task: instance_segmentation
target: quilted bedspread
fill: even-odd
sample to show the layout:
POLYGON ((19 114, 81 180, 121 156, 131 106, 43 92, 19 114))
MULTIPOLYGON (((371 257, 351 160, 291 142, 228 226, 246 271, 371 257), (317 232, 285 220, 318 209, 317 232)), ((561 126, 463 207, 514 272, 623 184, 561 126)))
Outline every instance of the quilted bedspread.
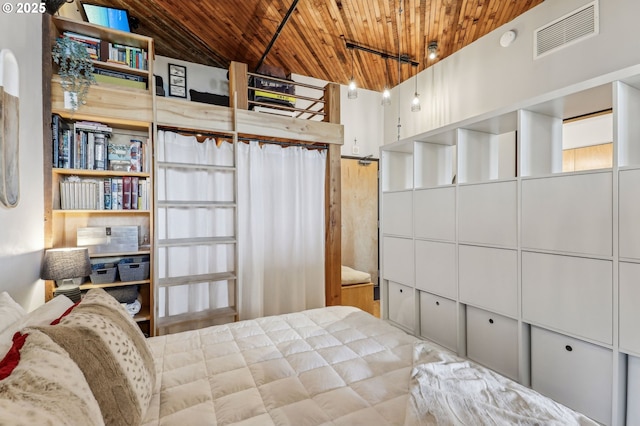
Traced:
POLYGON ((158 383, 143 425, 254 425, 258 426, 279 425, 500 425, 509 424, 532 425, 593 425, 592 421, 506 378, 408 335, 396 328, 356 308, 337 306, 234 323, 148 339, 156 361, 158 383))
POLYGON ((158 375, 157 387, 143 425, 226 425, 230 424, 253 425, 396 425, 404 423, 415 338, 355 308, 338 306, 234 323, 148 339, 155 358, 158 375))

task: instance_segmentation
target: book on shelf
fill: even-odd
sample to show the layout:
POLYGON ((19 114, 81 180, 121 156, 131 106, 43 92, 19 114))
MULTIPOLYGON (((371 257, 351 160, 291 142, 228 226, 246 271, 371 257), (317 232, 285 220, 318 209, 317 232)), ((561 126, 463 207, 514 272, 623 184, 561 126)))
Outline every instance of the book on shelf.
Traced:
POLYGON ((59 182, 60 190, 60 209, 65 210, 149 210, 149 182, 148 178, 141 178, 134 176, 129 176, 102 178, 83 178, 76 176, 69 176, 59 182))
POLYGON ((66 37, 81 43, 86 47, 87 51, 92 59, 96 60, 100 60, 101 54, 101 39, 69 31, 65 31, 62 35, 66 37))
POLYGON ((131 210, 131 199, 132 191, 131 186, 132 182, 131 180, 131 176, 124 176, 122 179, 122 209, 127 210, 131 210))
POLYGON ((76 176, 71 176, 60 182, 60 208, 64 210, 97 210, 101 208, 100 195, 100 182, 95 179, 81 179, 76 176))
POLYGON ((130 46, 116 43, 104 42, 98 38, 70 31, 65 31, 62 35, 81 43, 86 47, 87 51, 92 59, 97 61, 118 63, 134 69, 148 70, 148 54, 146 50, 138 47, 130 46))
POLYGON ((103 191, 104 197, 103 201, 104 209, 107 210, 111 210, 112 208, 112 183, 111 178, 104 178, 103 183, 103 191))
POLYGON ((71 123, 63 119, 58 114, 52 114, 52 159, 53 167, 69 169, 102 170, 107 170, 107 165, 105 156, 106 148, 106 140, 111 137, 112 128, 104 124, 90 121, 78 121, 71 123))
POLYGON ((131 192, 130 205, 130 209, 135 210, 139 210, 139 204, 140 204, 138 191, 139 185, 139 178, 135 176, 134 176, 132 177, 131 178, 131 192))
MULTIPOLYGON (((108 43, 108 51, 107 55, 103 57, 103 61, 121 64, 135 69, 146 70, 148 69, 148 54, 146 50, 136 47, 113 43, 108 43)), ((105 53, 104 49, 102 52, 105 53)))
POLYGON ((143 89, 147 89, 147 79, 142 76, 114 70, 95 68, 94 73, 95 80, 99 83, 104 83, 143 89))

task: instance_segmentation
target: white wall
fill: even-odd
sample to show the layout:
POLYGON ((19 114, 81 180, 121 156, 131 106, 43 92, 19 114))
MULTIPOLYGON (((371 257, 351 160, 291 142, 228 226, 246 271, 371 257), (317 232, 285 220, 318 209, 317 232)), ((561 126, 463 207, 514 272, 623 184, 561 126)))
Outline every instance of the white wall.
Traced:
POLYGON ((227 70, 207 66, 156 55, 154 65, 154 74, 162 76, 165 92, 168 97, 168 64, 172 64, 181 65, 187 67, 187 98, 189 98, 189 89, 221 95, 228 96, 229 90, 229 86, 227 78, 227 70))
POLYGON ((362 89, 358 89, 358 97, 355 99, 348 99, 347 94, 349 88, 345 85, 341 85, 341 122, 344 126, 344 144, 341 150, 342 156, 355 156, 362 157, 370 155, 374 158, 379 158, 379 148, 384 142, 383 136, 385 108, 390 108, 381 106, 381 93, 362 89), (359 151, 358 155, 353 153, 353 147, 356 143, 356 139, 359 151))
POLYGON ((637 45, 640 34, 637 18, 640 14, 640 3, 636 0, 599 0, 600 34, 538 59, 533 60, 533 32, 538 28, 590 2, 590 0, 563 0, 544 2, 514 20, 421 72, 418 77, 418 90, 421 95, 422 111, 417 113, 410 113, 410 104, 415 82, 411 79, 392 89, 393 106, 385 113, 384 142, 388 143, 396 140, 398 111, 397 102, 400 95, 401 109, 401 140, 406 138, 456 122, 513 105, 528 99, 640 63, 640 50, 637 45), (514 29, 518 35, 511 46, 504 48, 499 45, 499 38, 505 31, 514 29))
MULTIPOLYGON (((19 140, 20 200, 17 207, 10 209, 0 206, 0 291, 8 291, 12 297, 29 311, 44 302, 44 286, 39 275, 44 243, 43 171, 42 84, 41 44, 42 18, 40 14, 19 14, 15 13, 0 13, 0 49, 10 49, 17 58, 20 72, 19 100, 20 104, 19 140)), ((10 1, 14 6, 18 2, 10 1)))

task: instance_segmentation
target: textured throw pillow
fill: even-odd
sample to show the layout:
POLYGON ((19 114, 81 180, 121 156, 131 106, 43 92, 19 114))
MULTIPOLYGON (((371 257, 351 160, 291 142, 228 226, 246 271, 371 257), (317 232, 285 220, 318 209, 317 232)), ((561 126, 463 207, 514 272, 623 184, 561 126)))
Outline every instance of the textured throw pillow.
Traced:
POLYGON ((104 425, 100 409, 83 374, 67 353, 44 334, 36 330, 29 329, 23 334, 17 333, 14 339, 14 344, 9 352, 0 363, 0 425, 104 425))
POLYGON ((91 289, 85 296, 81 302, 62 317, 56 325, 38 328, 69 353, 71 357, 81 369, 100 407, 105 423, 110 426, 139 424, 147 410, 155 384, 155 366, 150 350, 140 329, 123 307, 111 296, 101 289, 91 289))
POLYGON ((26 314, 12 324, 7 327, 4 331, 0 331, 0 359, 2 359, 12 345, 12 339, 15 333, 23 328, 38 325, 47 325, 62 315, 73 303, 68 297, 61 295, 56 297, 32 311, 26 314))
POLYGON ((12 298, 5 290, 4 292, 0 292, 0 332, 4 331, 13 324, 21 319, 28 314, 26 312, 17 302, 15 302, 12 298))

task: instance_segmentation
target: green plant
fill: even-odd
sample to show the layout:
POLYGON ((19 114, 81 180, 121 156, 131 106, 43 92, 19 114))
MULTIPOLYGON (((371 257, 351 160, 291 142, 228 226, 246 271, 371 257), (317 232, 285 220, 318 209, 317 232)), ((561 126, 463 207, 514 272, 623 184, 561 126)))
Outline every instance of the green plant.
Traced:
POLYGON ((93 62, 85 46, 81 43, 67 37, 58 37, 55 43, 52 52, 53 61, 59 66, 58 73, 60 77, 60 83, 64 91, 72 93, 70 96, 71 106, 73 111, 77 110, 79 105, 84 104, 86 96, 91 85, 97 83, 93 74, 94 70, 93 62))

